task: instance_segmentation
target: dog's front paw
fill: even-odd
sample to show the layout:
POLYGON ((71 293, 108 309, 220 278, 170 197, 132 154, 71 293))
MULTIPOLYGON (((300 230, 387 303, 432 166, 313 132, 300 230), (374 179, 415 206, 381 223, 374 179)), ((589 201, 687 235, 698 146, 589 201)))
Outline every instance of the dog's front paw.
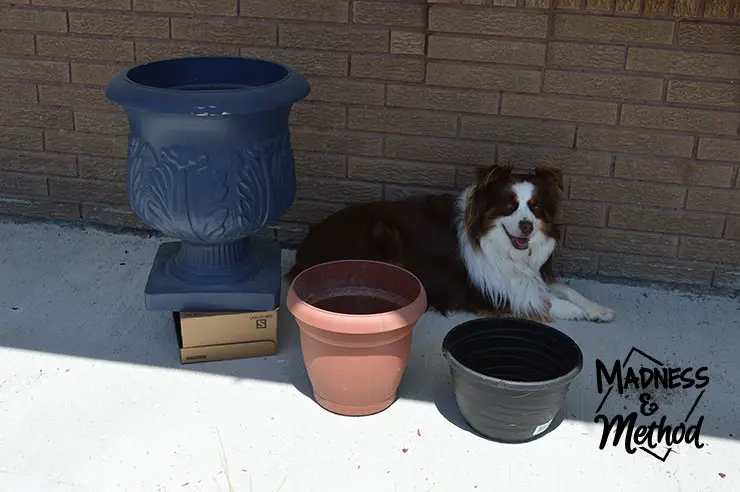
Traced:
POLYGON ((597 305, 593 308, 587 311, 588 319, 594 322, 605 323, 613 321, 615 319, 616 315, 615 311, 609 308, 597 305))

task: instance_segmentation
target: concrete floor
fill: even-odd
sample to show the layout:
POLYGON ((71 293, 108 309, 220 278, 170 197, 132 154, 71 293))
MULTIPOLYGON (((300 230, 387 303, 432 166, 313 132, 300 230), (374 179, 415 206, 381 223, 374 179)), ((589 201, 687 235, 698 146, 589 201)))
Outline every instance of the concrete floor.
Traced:
MULTIPOLYGON (((560 425, 539 440, 519 446, 489 442, 468 431, 451 398, 448 370, 439 350, 445 332, 466 317, 424 316, 416 328, 411 356, 397 402, 381 415, 351 419, 328 413, 313 402, 298 343, 297 329, 287 309, 281 316, 280 353, 273 357, 181 366, 170 314, 144 310, 142 291, 159 240, 35 224, 0 223, 0 490, 11 492, 155 491, 320 492, 537 491, 740 491, 740 413, 736 410, 740 397, 740 302, 734 299, 580 280, 571 282, 584 294, 617 310, 618 318, 613 324, 556 323, 581 345, 586 360, 583 374, 570 389, 560 425), (602 428, 592 421, 602 396, 596 391, 595 358, 610 365, 617 359, 624 359, 633 345, 672 367, 708 366, 710 382, 689 423, 704 415, 701 450, 682 443, 663 462, 641 451, 628 455, 623 446, 598 449, 602 428)), ((694 389, 653 392, 670 423, 681 422, 699 393, 694 389)), ((634 393, 606 400, 604 412, 626 414, 636 408, 634 393)), ((646 362, 637 353, 630 362, 646 362)))

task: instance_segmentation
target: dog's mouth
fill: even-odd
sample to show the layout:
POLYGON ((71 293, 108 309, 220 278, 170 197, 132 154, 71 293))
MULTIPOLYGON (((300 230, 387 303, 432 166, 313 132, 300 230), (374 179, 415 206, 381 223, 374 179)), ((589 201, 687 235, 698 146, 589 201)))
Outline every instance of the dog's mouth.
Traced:
POLYGON ((528 249, 529 245, 529 238, 523 237, 514 236, 508 233, 505 227, 504 229, 505 231, 515 249, 524 250, 528 249))

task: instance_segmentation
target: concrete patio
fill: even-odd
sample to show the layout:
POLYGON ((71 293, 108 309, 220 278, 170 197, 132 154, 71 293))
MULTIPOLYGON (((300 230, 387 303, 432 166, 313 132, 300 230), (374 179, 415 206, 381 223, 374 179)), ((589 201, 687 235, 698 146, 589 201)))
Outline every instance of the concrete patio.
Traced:
MULTIPOLYGON (((573 279, 572 283, 587 296, 616 310, 619 318, 611 324, 557 323, 557 327, 577 340, 584 353, 585 370, 570 390, 561 423, 541 439, 521 446, 489 442, 472 433, 462 420, 452 399, 449 372, 440 352, 442 336, 465 316, 446 318, 425 314, 415 331, 412 353, 397 402, 381 415, 347 419, 327 412, 314 403, 301 357, 296 325, 287 309, 280 312, 280 353, 272 357, 181 366, 171 315, 143 309, 143 287, 159 239, 40 224, 7 222, 0 222, 0 488, 9 492, 158 491, 319 492, 538 491, 739 491, 740 487, 740 302, 733 298, 573 279), (629 455, 622 444, 599 449, 602 427, 593 420, 603 396, 597 392, 595 358, 610 366, 618 359, 624 360, 633 346, 674 368, 707 366, 710 382, 692 413, 691 422, 704 415, 700 449, 682 443, 663 461, 641 451, 629 455)), ((682 422, 697 398, 697 389, 656 390, 652 395, 671 424, 682 422)), ((634 393, 609 398, 601 411, 612 416, 638 410, 634 393)))

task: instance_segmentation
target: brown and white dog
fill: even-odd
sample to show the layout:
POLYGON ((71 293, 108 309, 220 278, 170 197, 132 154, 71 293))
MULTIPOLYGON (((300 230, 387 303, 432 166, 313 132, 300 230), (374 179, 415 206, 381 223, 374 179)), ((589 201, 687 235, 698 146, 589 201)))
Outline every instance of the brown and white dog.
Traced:
POLYGON ((474 182, 459 195, 433 195, 396 201, 383 201, 353 205, 334 214, 312 228, 297 252, 295 265, 287 276, 292 278, 305 269, 323 262, 344 259, 367 259, 392 263, 407 269, 416 275, 425 287, 430 308, 444 315, 454 311, 465 311, 480 315, 505 315, 550 321, 556 319, 608 322, 615 317, 614 311, 590 301, 569 287, 557 281, 553 271, 552 256, 559 238, 559 230, 554 220, 563 186, 562 174, 558 169, 540 168, 529 174, 516 174, 511 167, 492 166, 480 169, 474 182))

